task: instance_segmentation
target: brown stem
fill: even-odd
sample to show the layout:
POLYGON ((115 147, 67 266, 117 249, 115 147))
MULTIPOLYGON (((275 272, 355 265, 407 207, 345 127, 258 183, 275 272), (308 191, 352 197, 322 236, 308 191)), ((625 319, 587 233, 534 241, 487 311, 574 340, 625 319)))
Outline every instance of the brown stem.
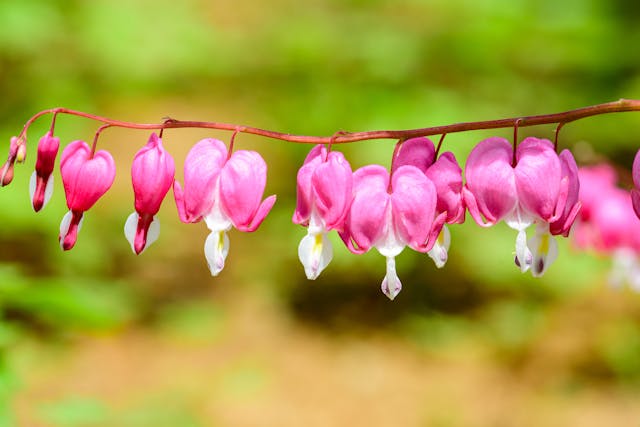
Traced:
POLYGON ((50 132, 52 136, 54 133, 54 131, 56 120, 58 113, 54 112, 53 115, 51 124, 50 128, 50 132))
POLYGON ((518 130, 521 125, 522 119, 520 118, 515 121, 513 128, 513 142, 512 167, 516 168, 515 167, 517 162, 517 158, 516 153, 518 142, 518 130))
POLYGON ((228 155, 227 159, 228 161, 231 157, 233 152, 234 147, 235 139, 239 131, 237 130, 235 130, 231 136, 228 151, 228 155))
POLYGON ((95 154, 95 153, 97 146, 98 139, 102 131, 110 127, 115 126, 109 123, 108 123, 99 127, 95 134, 92 145, 91 150, 91 157, 92 159, 95 154))
POLYGON ((392 192, 392 180, 397 158, 399 154, 400 149, 402 145, 405 141, 404 139, 400 139, 396 144, 393 151, 392 156, 389 176, 389 180, 388 184, 387 191, 390 195, 392 192))
POLYGON ((438 157, 439 153, 444 140, 446 136, 446 133, 443 133, 440 138, 436 149, 435 151, 434 162, 438 157))
POLYGON ((24 135, 29 126, 38 118, 46 114, 69 114, 94 120, 111 126, 135 129, 158 130, 173 128, 203 128, 241 132, 294 143, 315 144, 338 144, 377 139, 407 139, 417 137, 448 133, 487 129, 510 128, 516 126, 523 127, 547 124, 567 123, 591 116, 611 113, 633 111, 640 111, 640 100, 620 99, 621 100, 576 109, 559 113, 510 118, 494 120, 457 123, 448 125, 406 130, 381 130, 362 132, 342 132, 336 136, 310 136, 289 134, 247 126, 240 126, 233 124, 215 122, 195 121, 185 121, 173 119, 160 123, 135 123, 111 119, 79 111, 63 108, 55 108, 41 111, 28 120, 20 135, 24 135))
POLYGON ((554 141, 554 149, 557 153, 558 147, 558 139, 559 133, 562 128, 565 124, 565 122, 560 122, 557 126, 555 130, 554 141))

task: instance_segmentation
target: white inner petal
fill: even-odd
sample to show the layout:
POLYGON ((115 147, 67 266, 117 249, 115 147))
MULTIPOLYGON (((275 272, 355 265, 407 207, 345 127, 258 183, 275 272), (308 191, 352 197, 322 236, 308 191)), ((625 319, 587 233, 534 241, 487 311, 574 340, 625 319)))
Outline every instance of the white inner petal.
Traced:
POLYGON ((381 238, 373 244, 376 247, 380 254, 388 258, 392 258, 398 256, 403 251, 405 244, 396 234, 392 216, 391 204, 389 202, 385 216, 384 227, 385 229, 381 238))
POLYGON ((30 200, 32 200, 33 201, 35 193, 36 188, 37 176, 36 171, 33 171, 30 178, 29 185, 29 190, 30 200))
POLYGON ((216 276, 221 272, 224 267, 226 258, 229 251, 229 239, 225 231, 212 231, 207 238, 204 246, 205 256, 212 276, 216 276))
POLYGON ((535 218, 528 212, 522 208, 517 203, 516 206, 512 212, 505 217, 504 221, 509 227, 518 231, 524 230, 530 226, 533 222, 535 218))
POLYGON ((450 239, 451 241, 450 232, 447 227, 448 226, 444 225, 433 247, 428 253, 429 257, 433 260, 437 268, 442 268, 446 263, 448 259, 448 250, 450 246, 450 239))
POLYGON ((46 186, 42 208, 44 208, 48 203, 51 199, 53 193, 54 187, 54 178, 53 174, 49 176, 46 186))
POLYGON ((204 220, 208 228, 212 231, 227 231, 231 229, 233 225, 231 221, 227 216, 222 210, 220 204, 219 184, 219 180, 218 180, 215 185, 213 201, 214 200, 213 206, 211 210, 208 214, 204 216, 204 220))
POLYGON ((313 206, 312 211, 310 217, 308 228, 308 234, 316 234, 325 233, 326 229, 324 223, 324 222, 317 212, 315 206, 313 206))
POLYGON ((125 223, 124 228, 124 233, 126 238, 130 245, 133 252, 135 253, 134 245, 135 237, 137 226, 139 216, 137 212, 133 212, 133 213, 129 215, 125 223))
POLYGON ((390 300, 394 300, 401 290, 402 289, 402 285, 397 275, 395 267, 395 257, 386 257, 386 274, 381 285, 381 290, 390 300))
POLYGON ((154 216, 152 221, 149 227, 147 234, 146 244, 145 249, 151 245, 153 243, 158 240, 160 233, 160 222, 158 218, 154 216))
POLYGON ((529 270, 531 266, 533 260, 533 256, 530 249, 527 245, 527 238, 525 230, 520 230, 517 235, 516 242, 516 260, 517 264, 523 273, 529 270))
POLYGON ((212 231, 229 231, 232 227, 232 223, 228 217, 224 214, 220 208, 218 200, 216 201, 212 210, 205 216, 204 215, 204 220, 208 228, 212 231))
POLYGON ((528 246, 531 250, 532 254, 531 272, 534 277, 538 277, 542 276, 548 267, 554 262, 558 255, 558 248, 556 238, 550 234, 548 224, 543 225, 537 225, 535 234, 528 242, 528 246))
POLYGON ((308 233, 301 241, 298 248, 298 255, 301 262, 304 267, 305 273, 309 280, 315 280, 319 275, 328 265, 332 258, 333 254, 331 242, 327 238, 326 233, 316 234, 308 233))

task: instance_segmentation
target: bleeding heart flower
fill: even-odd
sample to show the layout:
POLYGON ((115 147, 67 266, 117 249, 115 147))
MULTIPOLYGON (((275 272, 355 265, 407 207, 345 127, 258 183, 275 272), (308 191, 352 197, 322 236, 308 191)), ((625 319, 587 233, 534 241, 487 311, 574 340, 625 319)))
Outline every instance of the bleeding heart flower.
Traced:
POLYGON ((60 226, 60 235, 59 239, 61 246, 64 250, 69 250, 75 245, 82 222, 84 212, 90 209, 97 201, 111 186, 115 178, 115 165, 112 157, 107 151, 101 150, 92 155, 91 149, 86 142, 79 140, 71 143, 63 150, 60 164, 62 179, 65 190, 67 205, 70 210, 64 217, 60 226))
POLYGON ((125 235, 131 246, 134 253, 139 254, 158 238, 160 230, 159 220, 155 216, 159 209, 166 194, 173 184, 175 172, 175 166, 173 158, 164 149, 160 138, 154 132, 150 137, 147 144, 135 155, 131 169, 133 186, 135 198, 135 212, 128 217, 124 228, 125 235))
POLYGON ((435 185, 431 181, 421 170, 414 166, 406 165, 398 167, 391 177, 384 167, 376 165, 370 165, 358 169, 353 176, 353 199, 345 224, 344 230, 339 233, 349 250, 355 253, 364 253, 372 247, 376 248, 380 254, 386 257, 387 271, 381 286, 383 293, 393 300, 400 291, 402 286, 395 269, 395 257, 401 253, 405 246, 421 252, 428 252, 432 247, 439 234, 446 217, 446 212, 436 216, 437 197, 435 185))
POLYGON ((494 137, 480 142, 469 155, 465 172, 467 182, 463 192, 465 201, 471 215, 480 226, 488 227, 502 220, 519 232, 516 241, 516 263, 524 273, 531 268, 534 276, 541 276, 557 255, 557 242, 550 234, 567 234, 580 208, 578 200, 579 185, 576 174, 577 168, 575 161, 568 151, 559 158, 550 141, 530 137, 523 140, 517 147, 514 164, 512 145, 504 138, 494 137), (528 242, 525 229, 535 221, 538 227, 535 237, 528 242))
POLYGON ((613 266, 609 279, 612 285, 619 287, 626 283, 630 284, 634 290, 640 291, 640 264, 637 257, 640 252, 640 223, 634 211, 634 189, 631 193, 616 186, 617 175, 613 167, 607 164, 579 168, 581 210, 573 234, 575 245, 582 249, 592 248, 598 252, 613 257, 613 266))
POLYGON ((229 156, 225 145, 221 141, 209 138, 200 141, 188 153, 184 167, 184 191, 177 180, 174 184, 174 194, 180 219, 185 223, 198 222, 203 219, 211 231, 205 243, 205 254, 211 274, 216 277, 223 268, 229 248, 227 232, 232 226, 241 231, 248 232, 255 231, 263 221, 275 202, 277 196, 273 195, 261 201, 266 184, 267 165, 257 152, 240 150, 229 156))
MULTIPOLYGON (((403 165, 413 165, 422 171, 435 184, 437 196, 437 205, 436 210, 438 214, 446 213, 446 224, 464 223, 466 209, 462 193, 463 186, 462 171, 453 153, 449 152, 442 153, 436 160, 435 146, 430 139, 422 137, 405 140, 401 145, 393 162, 393 170, 403 165)), ((428 253, 438 268, 443 268, 448 258, 448 250, 450 246, 450 233, 446 225, 444 225, 433 247, 428 253)))
POLYGON ((49 131, 40 139, 37 150, 37 156, 35 170, 31 176, 29 189, 33 207, 36 212, 40 211, 49 201, 53 192, 53 178, 52 174, 55 165, 55 161, 59 148, 59 138, 53 137, 51 132, 49 131))
POLYGON ((297 176, 297 205, 291 221, 308 227, 307 235, 301 240, 298 249, 299 258, 304 267, 307 278, 311 280, 316 279, 321 272, 331 261, 333 252, 331 244, 326 235, 332 229, 341 230, 351 202, 352 190, 352 169, 342 153, 333 151, 328 154, 325 146, 319 145, 311 150, 297 176))

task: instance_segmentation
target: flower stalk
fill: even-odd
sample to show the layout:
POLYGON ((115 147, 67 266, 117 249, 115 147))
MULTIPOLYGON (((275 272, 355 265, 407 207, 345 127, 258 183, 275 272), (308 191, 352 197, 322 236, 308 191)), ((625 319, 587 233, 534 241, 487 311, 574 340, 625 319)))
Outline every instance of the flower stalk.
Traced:
POLYGON ((87 118, 114 127, 147 130, 160 130, 174 128, 203 128, 251 134, 293 143, 312 144, 340 144, 379 139, 394 139, 398 140, 419 137, 478 130, 534 126, 548 124, 565 124, 588 117, 606 114, 623 112, 640 111, 640 100, 628 99, 621 99, 616 101, 589 106, 558 113, 507 118, 492 120, 456 123, 447 125, 404 130, 379 130, 360 132, 349 132, 341 131, 331 136, 318 136, 296 135, 253 127, 219 122, 197 121, 186 121, 174 119, 165 120, 161 123, 137 123, 112 119, 80 111, 60 107, 44 110, 36 114, 27 121, 20 135, 22 138, 32 123, 40 117, 47 114, 64 114, 87 118))

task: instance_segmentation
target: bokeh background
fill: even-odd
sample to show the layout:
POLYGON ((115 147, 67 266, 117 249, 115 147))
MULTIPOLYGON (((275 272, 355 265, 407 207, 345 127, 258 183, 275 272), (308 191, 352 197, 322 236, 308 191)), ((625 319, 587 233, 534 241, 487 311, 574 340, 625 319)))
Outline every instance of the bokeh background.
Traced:
MULTIPOLYGON (((160 240, 139 257, 133 256, 121 230, 133 206, 129 169, 134 154, 148 139, 144 131, 108 129, 99 144, 113 153, 119 171, 113 188, 88 212, 76 248, 64 254, 57 243, 58 225, 66 210, 58 172, 53 202, 37 215, 31 210, 27 188, 35 157, 35 143, 50 125, 45 118, 32 127, 27 165, 17 167, 14 182, 0 193, 0 426, 418 426, 568 426, 637 425, 640 421, 640 296, 627 289, 612 290, 607 284, 611 260, 599 254, 580 252, 561 241, 561 255, 542 280, 522 275, 513 264, 514 232, 502 226, 482 230, 470 220, 453 228, 449 263, 438 271, 428 257, 406 250, 396 261, 405 288, 393 303, 379 292, 385 261, 375 251, 359 257, 348 253, 334 235, 335 260, 317 281, 308 283, 297 260, 297 244, 306 231, 290 222, 295 203, 295 175, 309 148, 240 134, 235 147, 260 151, 269 165, 267 194, 278 194, 277 204, 257 233, 232 232, 228 265, 218 278, 210 278, 202 249, 207 232, 204 224, 180 224, 171 194, 159 214, 163 226, 160 240)), ((172 0, 1 0, 0 5, 0 141, 8 141, 34 112, 59 105, 135 122, 158 122, 164 117, 232 122, 300 134, 330 135, 337 131, 415 128, 457 122, 556 112, 625 97, 640 99, 640 3, 632 0, 304 0, 172 0)), ((629 113, 590 118, 564 127, 560 142, 585 165, 608 159, 627 170, 640 143, 640 115, 629 113)), ((354 168, 373 162, 388 166, 394 141, 373 141, 341 146, 354 168)), ((185 153, 200 138, 212 136, 228 141, 229 133, 196 130, 167 130, 163 141, 176 160, 180 180, 185 153)), ((63 142, 92 138, 98 124, 74 117, 60 117, 56 129, 63 142)), ((511 130, 448 135, 444 146, 463 161, 475 143, 490 135, 511 136, 511 130)), ((522 129, 522 134, 552 138, 553 126, 522 129)))

